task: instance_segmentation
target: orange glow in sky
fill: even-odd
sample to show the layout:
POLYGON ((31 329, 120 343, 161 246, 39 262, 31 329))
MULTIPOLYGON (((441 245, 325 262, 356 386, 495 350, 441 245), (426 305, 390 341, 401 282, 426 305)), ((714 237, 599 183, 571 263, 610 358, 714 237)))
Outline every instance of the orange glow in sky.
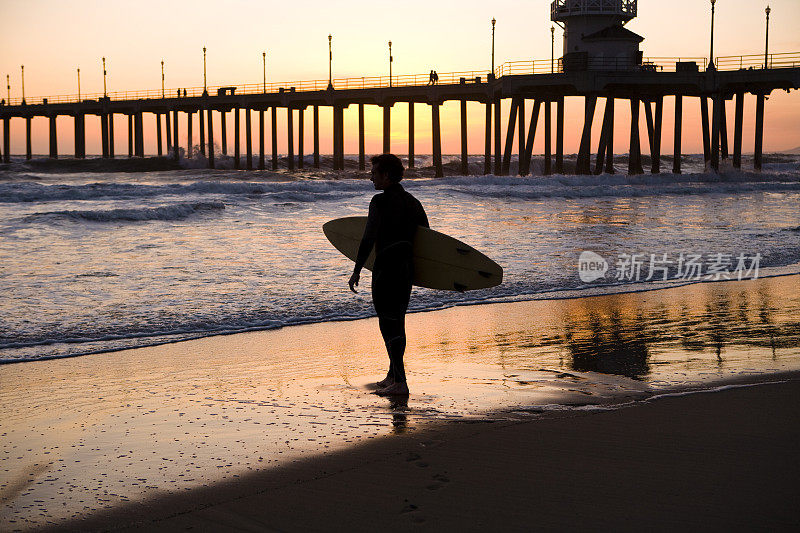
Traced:
MULTIPOLYGON (((402 3, 297 1, 286 3, 234 0, 224 2, 203 0, 169 2, 101 0, 66 2, 55 0, 4 1, 0 30, 0 76, 10 75, 12 98, 21 96, 20 65, 25 65, 25 91, 28 98, 77 93, 77 68, 81 68, 81 93, 103 92, 101 57, 107 58, 108 91, 158 89, 161 85, 161 60, 165 62, 166 88, 203 86, 203 45, 208 48, 208 86, 262 82, 262 51, 267 53, 267 81, 327 79, 328 69, 328 33, 333 35, 333 77, 388 75, 388 40, 393 42, 394 75, 488 69, 491 62, 491 18, 497 18, 495 63, 550 58, 550 0, 436 1, 408 0, 402 3)), ((796 0, 720 0, 716 4, 715 55, 763 54, 765 45, 765 6, 770 3, 770 52, 800 52, 800 3, 796 0)), ((710 2, 703 0, 640 0, 638 17, 626 26, 646 38, 641 47, 647 57, 709 56, 710 2)), ((800 147, 800 94, 774 91, 766 105, 765 152, 800 147)), ((458 103, 450 102, 442 107, 443 153, 460 152, 458 103)), ((700 152, 699 106, 694 98, 684 99, 684 152, 700 152)), ((392 109, 392 151, 407 152, 407 105, 400 103, 392 109)), ((567 99, 566 152, 577 151, 579 128, 568 125, 582 123, 583 99, 567 99)), ((484 109, 480 104, 469 104, 469 153, 482 153, 484 109)), ((430 153, 430 106, 416 105, 416 153, 430 153)), ((382 114, 376 106, 366 106, 367 152, 381 151, 382 114)), ((345 110, 345 152, 357 152, 357 108, 345 110)), ((616 152, 627 152, 627 105, 617 105, 616 152)), ((33 152, 47 153, 48 134, 46 118, 33 119, 33 152)), ((665 99, 662 153, 669 153, 672 146, 672 97, 665 99)), ((87 117, 87 153, 100 152, 99 118, 87 117)), ((331 152, 331 110, 321 109, 321 152, 331 152)), ((72 144, 72 119, 59 119, 59 151, 68 154, 72 144)), ((754 98, 748 97, 745 108, 745 151, 752 151, 754 98)), ((12 120, 12 153, 24 153, 24 121, 12 120)), ((118 155, 127 149, 125 117, 117 117, 115 128, 118 155)), ((155 152, 154 117, 145 115, 146 153, 155 152)), ((285 128, 279 128, 279 151, 286 151, 285 128)), ((311 148, 311 122, 308 110, 306 152, 311 148)), ((556 58, 561 48, 561 30, 556 28, 556 58)), ((604 103, 601 99, 595 117, 598 128, 604 103)), ((285 122, 285 110, 278 115, 281 127, 285 122)), ((504 102, 504 122, 511 103, 504 102)), ((540 139, 533 150, 541 152, 540 139)), ((187 142, 182 128, 181 144, 187 142)))

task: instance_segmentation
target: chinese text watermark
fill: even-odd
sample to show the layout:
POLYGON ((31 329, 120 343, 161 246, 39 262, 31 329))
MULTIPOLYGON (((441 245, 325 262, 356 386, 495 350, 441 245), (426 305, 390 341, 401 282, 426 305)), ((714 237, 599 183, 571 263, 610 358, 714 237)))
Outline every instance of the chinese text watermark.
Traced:
MULTIPOLYGON (((691 253, 681 252, 677 254, 622 253, 617 255, 614 264, 615 270, 610 278, 620 281, 660 281, 677 280, 696 281, 709 280, 707 281, 754 279, 758 279, 761 256, 759 252, 753 255, 742 253, 737 255, 726 253, 691 253)), ((608 260, 592 251, 585 251, 580 254, 578 265, 580 279, 586 284, 605 277, 610 268, 608 260)))

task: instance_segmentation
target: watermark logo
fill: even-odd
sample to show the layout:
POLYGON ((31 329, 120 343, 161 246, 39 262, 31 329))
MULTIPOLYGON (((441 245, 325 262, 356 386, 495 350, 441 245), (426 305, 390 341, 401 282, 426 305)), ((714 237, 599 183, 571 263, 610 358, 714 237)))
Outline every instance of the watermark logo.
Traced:
POLYGON ((589 283, 604 277, 609 268, 608 262, 601 256, 591 251, 585 251, 580 254, 578 265, 580 279, 585 283, 589 283))
MULTIPOLYGON (((742 253, 736 255, 725 253, 690 253, 680 252, 677 256, 666 253, 657 254, 637 253, 619 253, 614 264, 615 270, 613 278, 618 281, 665 281, 670 280, 703 281, 758 279, 761 254, 749 255, 742 253)), ((590 251, 583 251, 579 257, 579 277, 586 284, 604 277, 609 269, 609 264, 602 256, 590 251)))

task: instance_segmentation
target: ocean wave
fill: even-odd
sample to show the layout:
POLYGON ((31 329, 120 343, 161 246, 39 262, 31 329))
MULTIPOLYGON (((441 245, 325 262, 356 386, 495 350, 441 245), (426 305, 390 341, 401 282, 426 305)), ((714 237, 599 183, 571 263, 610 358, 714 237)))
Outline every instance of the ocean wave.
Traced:
POLYGON ((68 219, 97 222, 132 221, 143 221, 158 220, 167 221, 184 219, 198 212, 220 210, 225 209, 225 204, 218 202, 197 202, 195 203, 182 203, 157 207, 102 210, 72 210, 35 213, 23 218, 27 222, 51 219, 68 219))
MULTIPOLYGON (((660 195, 699 195, 719 193, 776 192, 800 191, 800 172, 783 168, 775 171, 761 173, 732 171, 720 173, 650 174, 633 176, 604 174, 595 176, 558 175, 544 176, 454 176, 443 178, 424 178, 408 179, 403 182, 408 189, 440 190, 481 197, 532 199, 554 197, 570 198, 613 197, 638 197, 660 195)), ((244 181, 237 179, 205 180, 167 184, 116 182, 98 182, 85 184, 45 184, 34 181, 17 181, 0 183, 0 203, 24 203, 113 199, 135 199, 165 196, 179 197, 200 197, 210 195, 251 198, 260 197, 277 202, 309 202, 339 200, 369 192, 372 188, 368 181, 351 177, 347 179, 291 179, 275 181, 244 181)))
POLYGON ((329 197, 339 198, 344 194, 354 194, 364 192, 368 184, 362 180, 305 180, 301 181, 271 182, 201 181, 190 183, 157 185, 149 184, 115 183, 97 183, 73 185, 48 185, 32 182, 0 183, 0 203, 23 203, 57 201, 148 198, 162 196, 179 196, 211 194, 237 196, 249 196, 297 194, 295 201, 309 201, 329 197))

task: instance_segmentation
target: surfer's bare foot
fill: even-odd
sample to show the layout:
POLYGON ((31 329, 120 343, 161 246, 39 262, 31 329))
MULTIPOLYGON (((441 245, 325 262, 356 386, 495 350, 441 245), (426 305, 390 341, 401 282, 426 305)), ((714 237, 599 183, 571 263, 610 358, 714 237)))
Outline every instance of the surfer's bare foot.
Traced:
POLYGON ((383 396, 405 396, 409 395, 409 390, 406 383, 397 382, 376 391, 376 394, 383 396))
POLYGON ((392 377, 388 376, 387 377, 380 381, 375 384, 377 388, 384 388, 394 383, 394 379, 392 377))

